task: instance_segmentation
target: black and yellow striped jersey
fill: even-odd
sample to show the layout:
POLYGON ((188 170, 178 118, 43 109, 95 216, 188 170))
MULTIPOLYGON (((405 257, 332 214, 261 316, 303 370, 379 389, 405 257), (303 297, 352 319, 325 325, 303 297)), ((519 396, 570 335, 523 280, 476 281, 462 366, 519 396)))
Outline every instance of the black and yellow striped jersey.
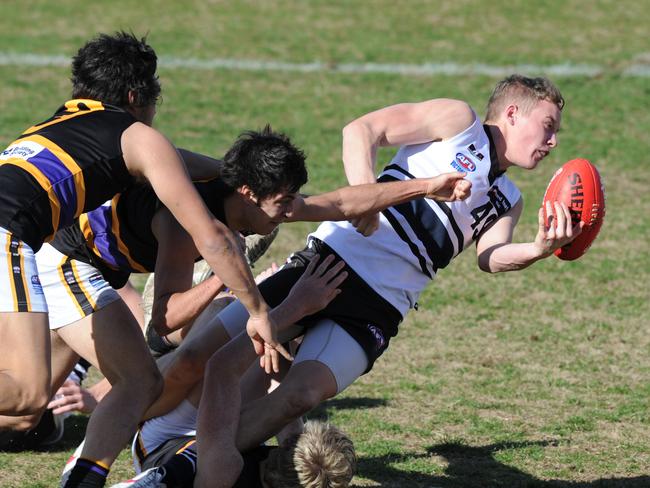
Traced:
MULTIPOLYGON (((81 215, 74 225, 59 231, 51 243, 59 252, 97 267, 112 286, 118 288, 125 283, 130 273, 154 272, 156 262, 158 243, 152 231, 151 224, 156 213, 162 205, 150 185, 139 183, 132 186, 103 205, 87 213, 81 215)), ((234 191, 225 186, 221 180, 216 178, 205 182, 194 183, 196 188, 211 213, 227 226, 224 208, 224 199, 234 191)))
POLYGON ((96 101, 76 99, 68 101, 49 119, 28 129, 0 154, 0 225, 25 242, 35 251, 41 247, 42 243, 51 240, 56 231, 72 224, 81 214, 97 207, 135 181, 124 163, 121 146, 121 137, 123 132, 136 121, 135 117, 123 109, 96 101))

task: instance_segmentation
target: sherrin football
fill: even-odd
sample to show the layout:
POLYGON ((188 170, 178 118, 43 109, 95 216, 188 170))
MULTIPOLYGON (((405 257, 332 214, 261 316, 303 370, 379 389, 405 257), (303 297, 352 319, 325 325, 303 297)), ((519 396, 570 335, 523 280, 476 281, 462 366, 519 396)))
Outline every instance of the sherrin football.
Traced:
POLYGON ((558 169, 550 181, 544 194, 543 203, 544 212, 546 212, 546 202, 564 202, 569 208, 574 226, 582 220, 584 224, 581 234, 570 243, 555 251, 555 255, 562 260, 575 260, 585 253, 596 238, 602 225, 605 213, 605 196, 600 176, 595 166, 585 159, 572 159, 558 169))

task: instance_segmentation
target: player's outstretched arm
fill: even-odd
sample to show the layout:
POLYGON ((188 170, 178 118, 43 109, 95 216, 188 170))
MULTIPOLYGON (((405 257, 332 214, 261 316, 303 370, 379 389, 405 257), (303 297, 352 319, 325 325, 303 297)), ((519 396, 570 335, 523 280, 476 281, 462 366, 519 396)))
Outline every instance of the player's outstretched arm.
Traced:
POLYGON ((269 316, 269 307, 260 295, 249 267, 239 247, 235 236, 227 227, 212 216, 191 182, 186 169, 176 150, 162 134, 143 124, 137 123, 131 126, 123 133, 121 142, 126 164, 132 174, 144 176, 151 184, 158 197, 191 236, 199 252, 223 282, 239 298, 250 314, 249 325, 250 336, 259 355, 264 354, 266 344, 277 364, 278 352, 288 358, 289 354, 276 339, 276 328, 269 316))
MULTIPOLYGON (((424 143, 452 137, 471 125, 475 118, 474 112, 464 101, 445 99, 435 99, 417 103, 405 103, 386 107, 359 117, 344 127, 343 133, 342 157, 348 182, 352 185, 371 183, 375 181, 375 166, 378 147, 424 143)), ((378 227, 378 214, 371 213, 360 218, 351 219, 351 222, 362 235, 371 235, 378 227)))
POLYGON ((481 270, 492 273, 514 271, 526 268, 541 259, 548 257, 557 249, 569 243, 580 234, 582 227, 582 222, 573 227, 569 210, 566 204, 557 202, 552 206, 548 201, 546 211, 550 218, 547 226, 545 222, 543 208, 538 209, 538 231, 534 241, 526 243, 512 243, 513 231, 522 211, 524 201, 520 199, 514 207, 500 218, 482 235, 477 243, 478 264, 481 270))
POLYGON ((429 198, 441 201, 452 201, 465 199, 470 195, 471 183, 463 179, 466 173, 456 172, 450 172, 431 178, 426 178, 395 182, 376 183, 345 187, 326 193, 299 199, 294 204, 294 210, 289 216, 288 221, 352 220, 417 198, 429 198))

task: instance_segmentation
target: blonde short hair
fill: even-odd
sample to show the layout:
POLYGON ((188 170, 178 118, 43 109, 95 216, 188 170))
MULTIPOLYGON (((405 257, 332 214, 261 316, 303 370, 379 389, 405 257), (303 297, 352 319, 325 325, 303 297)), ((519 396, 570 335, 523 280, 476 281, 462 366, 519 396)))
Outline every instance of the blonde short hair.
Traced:
POLYGON ((546 100, 556 104, 561 111, 563 109, 565 102, 558 88, 548 79, 544 77, 532 78, 514 74, 502 80, 496 85, 488 102, 487 108, 486 121, 495 121, 498 117, 500 112, 510 103, 515 101, 524 115, 530 112, 540 100, 546 100))
POLYGON ((266 469, 264 476, 265 481, 274 488, 345 488, 349 485, 356 471, 356 455, 352 441, 339 429, 327 423, 316 421, 309 421, 304 425, 303 433, 289 441, 286 445, 272 451, 267 460, 266 469))

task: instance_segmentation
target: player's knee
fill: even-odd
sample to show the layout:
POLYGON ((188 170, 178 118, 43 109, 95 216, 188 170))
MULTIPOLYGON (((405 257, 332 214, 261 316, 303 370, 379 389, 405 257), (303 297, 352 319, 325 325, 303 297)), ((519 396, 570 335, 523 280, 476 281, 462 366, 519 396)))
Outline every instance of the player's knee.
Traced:
POLYGON ((205 363, 200 354, 191 347, 178 348, 174 360, 166 375, 173 380, 194 383, 202 378, 205 368, 205 363))
POLYGON ((308 412, 317 406, 328 397, 326 391, 318 384, 303 385, 290 388, 286 396, 287 411, 290 415, 291 418, 295 418, 308 412))
POLYGON ((39 419, 48 404, 50 396, 48 390, 31 387, 27 387, 18 392, 15 397, 15 405, 13 415, 26 416, 37 416, 39 419))
POLYGON ((159 397, 162 392, 164 383, 162 376, 157 368, 154 367, 147 371, 144 375, 140 374, 138 376, 137 387, 143 391, 152 402, 159 397))

